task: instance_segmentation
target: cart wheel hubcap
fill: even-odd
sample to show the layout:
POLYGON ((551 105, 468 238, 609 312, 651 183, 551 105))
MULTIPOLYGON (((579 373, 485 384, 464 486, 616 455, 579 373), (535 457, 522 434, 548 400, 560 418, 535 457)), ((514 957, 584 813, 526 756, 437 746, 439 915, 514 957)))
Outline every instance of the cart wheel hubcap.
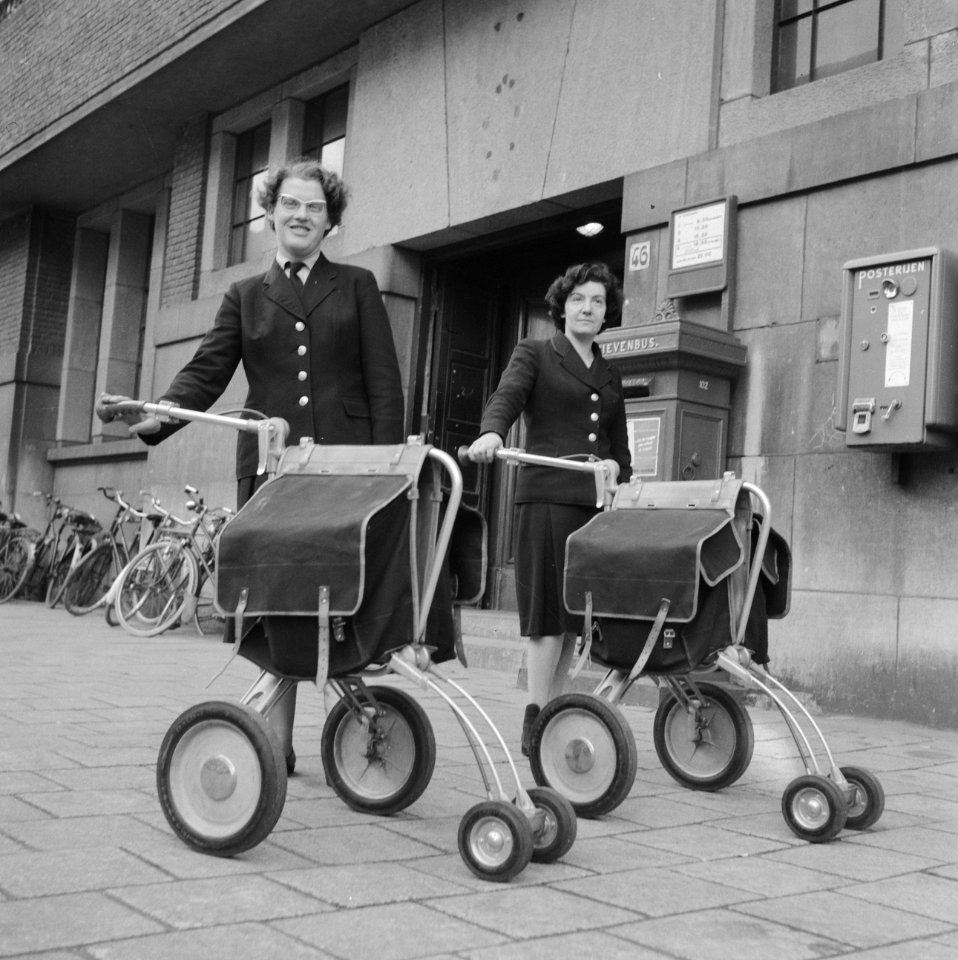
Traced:
POLYGON ((230 797, 236 789, 237 779, 235 766, 228 758, 221 754, 210 758, 203 764, 200 774, 200 781, 203 791, 213 800, 221 801, 230 797))
POLYGON ((513 843, 512 835, 505 825, 496 818, 485 818, 476 825, 473 836, 472 849, 476 858, 480 863, 490 866, 495 866, 506 861, 511 854, 513 843))
POLYGON ((827 821, 830 814, 830 806, 826 797, 819 790, 807 789, 802 791, 796 796, 793 807, 796 818, 802 826, 808 829, 814 829, 822 825, 827 821))
POLYGON ((583 774, 591 771, 596 761, 596 753, 594 745, 589 741, 583 738, 576 738, 569 741, 565 750, 565 759, 570 769, 576 773, 583 774))
POLYGON ((863 815, 868 805, 868 798, 861 784, 853 783, 851 800, 848 806, 848 817, 858 817, 863 815))
POLYGON ((558 834, 558 823, 555 815, 546 809, 542 809, 536 813, 541 812, 541 824, 537 824, 538 828, 533 831, 535 846, 540 847, 551 846, 555 841, 558 834))

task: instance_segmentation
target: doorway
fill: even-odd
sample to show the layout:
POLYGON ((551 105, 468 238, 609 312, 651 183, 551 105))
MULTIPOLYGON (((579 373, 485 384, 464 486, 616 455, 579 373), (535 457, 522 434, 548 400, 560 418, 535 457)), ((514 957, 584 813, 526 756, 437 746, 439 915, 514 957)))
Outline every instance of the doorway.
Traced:
MULTIPOLYGON (((622 281, 624 262, 624 243, 619 232, 621 204, 617 202, 586 210, 466 247, 435 252, 427 263, 424 317, 429 319, 430 349, 423 349, 415 401, 424 414, 426 439, 455 457, 459 446, 467 446, 478 436, 483 407, 493 392, 519 338, 550 339, 556 329, 548 315, 544 295, 552 281, 570 265, 589 260, 604 261, 622 281), (574 227, 588 221, 600 222, 606 227, 598 236, 584 237, 574 227)), ((478 509, 487 520, 489 537, 487 584, 482 607, 504 610, 515 610, 513 519, 514 468, 500 462, 488 466, 464 465, 464 502, 478 509)), ((519 419, 506 438, 506 446, 523 447, 523 425, 519 419)))

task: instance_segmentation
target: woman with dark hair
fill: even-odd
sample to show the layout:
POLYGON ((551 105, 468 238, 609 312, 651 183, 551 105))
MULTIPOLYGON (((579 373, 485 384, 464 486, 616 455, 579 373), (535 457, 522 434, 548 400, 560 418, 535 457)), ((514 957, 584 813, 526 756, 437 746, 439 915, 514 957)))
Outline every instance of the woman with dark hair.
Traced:
MULTIPOLYGON (((618 318, 623 298, 618 281, 605 264, 589 263, 572 266, 553 282, 545 296, 558 331, 551 340, 520 340, 494 394, 490 398, 482 416, 479 438, 469 447, 468 456, 473 462, 491 462, 513 423, 522 413, 527 427, 526 452, 533 454, 607 461, 610 473, 620 482, 628 481, 631 465, 621 378, 615 367, 604 359, 594 340, 607 320, 618 318)), ((522 753, 528 755, 530 731, 541 708, 562 691, 583 619, 568 612, 563 603, 563 574, 566 538, 595 515, 595 484, 590 474, 522 464, 516 484, 516 584, 521 634, 527 637, 528 701, 522 731, 522 753)))
MULTIPOLYGON (((314 160, 303 157, 274 170, 258 196, 277 241, 276 258, 267 271, 232 284, 223 299, 213 325, 190 360, 159 399, 184 408, 206 411, 223 393, 241 363, 249 386, 244 407, 290 422, 289 445, 306 436, 321 444, 398 444, 404 441, 404 403, 400 373, 389 319, 373 274, 364 268, 329 262, 319 250, 324 238, 340 221, 346 204, 346 190, 339 177, 314 160)), ((162 423, 152 416, 117 411, 114 405, 127 397, 103 393, 95 409, 102 420, 122 419, 148 444, 157 444, 185 425, 181 422, 162 423)), ((236 447, 237 506, 245 504, 266 477, 256 475, 258 456, 256 435, 241 433, 236 447)), ((289 773, 296 763, 291 740, 296 688, 270 714, 285 747, 289 773)))

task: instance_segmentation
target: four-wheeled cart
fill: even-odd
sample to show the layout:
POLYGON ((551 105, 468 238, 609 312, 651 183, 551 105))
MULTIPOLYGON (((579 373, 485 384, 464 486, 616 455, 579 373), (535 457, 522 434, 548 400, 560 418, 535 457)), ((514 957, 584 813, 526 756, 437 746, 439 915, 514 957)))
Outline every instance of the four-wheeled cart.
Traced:
POLYGON ((236 515, 220 536, 216 561, 216 606, 233 623, 233 652, 255 662, 263 671, 239 702, 209 701, 189 708, 175 720, 161 743, 156 786, 166 819, 185 844, 205 853, 226 857, 250 849, 268 836, 283 812, 287 783, 285 754, 269 716, 297 682, 310 680, 339 694, 325 721, 320 749, 329 784, 350 807, 373 814, 392 814, 409 806, 424 792, 433 772, 437 747, 429 718, 417 701, 398 687, 366 680, 391 671, 440 696, 458 719, 479 765, 487 796, 463 815, 457 841, 465 864, 480 878, 504 882, 518 874, 530 861, 551 862, 563 856, 575 841, 577 822, 571 803, 548 785, 525 790, 503 738, 479 703, 436 665, 459 652, 454 591, 470 602, 484 591, 484 528, 477 534, 475 517, 460 511, 462 477, 454 458, 414 438, 402 445, 324 447, 307 440, 285 447, 285 421, 241 419, 130 400, 123 407, 179 420, 199 420, 259 433, 261 470, 273 474, 236 515), (507 791, 499 770, 504 767, 516 787, 507 791))
POLYGON ((650 482, 636 478, 603 497, 602 465, 529 455, 518 450, 500 449, 496 456, 509 462, 596 470, 597 504, 606 508, 567 540, 564 579, 564 605, 584 617, 583 645, 574 673, 589 661, 607 670, 593 694, 568 693, 543 706, 531 735, 530 760, 535 781, 568 796, 579 816, 594 817, 611 811, 629 795, 636 774, 637 756, 634 737, 617 705, 640 675, 651 678, 661 690, 654 721, 654 746, 662 765, 677 782, 690 789, 714 791, 734 783, 750 765, 754 743, 753 727, 742 697, 746 690, 760 691, 779 709, 798 748, 806 772, 788 784, 782 799, 783 816, 794 834, 813 843, 831 840, 845 827, 862 830, 876 822, 884 809, 884 793, 878 780, 865 769, 837 765, 820 728, 801 701, 767 671, 768 620, 786 615, 790 598, 790 554, 785 540, 772 529, 770 500, 759 487, 728 474, 717 480, 650 482))

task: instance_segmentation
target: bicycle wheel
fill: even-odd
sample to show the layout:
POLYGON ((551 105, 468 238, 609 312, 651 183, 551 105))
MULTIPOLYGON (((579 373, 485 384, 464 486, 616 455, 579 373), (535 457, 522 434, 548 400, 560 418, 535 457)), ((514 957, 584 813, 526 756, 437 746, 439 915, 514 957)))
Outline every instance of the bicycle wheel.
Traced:
POLYGON ((77 616, 89 613, 100 603, 118 574, 117 559, 113 546, 108 542, 99 546, 85 556, 69 575, 63 591, 63 603, 68 612, 77 616))
POLYGON ((20 590, 21 594, 26 600, 45 600, 48 582, 51 575, 54 562, 54 544, 48 540, 40 540, 33 546, 33 556, 28 566, 27 574, 20 590))
POLYGON ((198 576, 196 560, 180 541, 163 541, 146 547, 127 568, 118 587, 116 598, 116 615, 121 624, 131 635, 147 637, 159 634, 178 622, 185 608, 194 596, 198 576))
POLYGON ((34 545, 28 538, 18 535, 12 535, 4 543, 0 550, 0 603, 5 603, 14 597, 24 584, 30 569, 34 545))
POLYGON ((65 554, 57 560, 47 584, 45 599, 46 605, 52 608, 56 606, 61 597, 68 578, 73 568, 74 549, 70 547, 65 554))
POLYGON ((200 579, 194 615, 194 623, 200 635, 222 635, 225 625, 225 618, 216 611, 213 601, 215 593, 215 580, 207 575, 205 570, 200 570, 200 579))

